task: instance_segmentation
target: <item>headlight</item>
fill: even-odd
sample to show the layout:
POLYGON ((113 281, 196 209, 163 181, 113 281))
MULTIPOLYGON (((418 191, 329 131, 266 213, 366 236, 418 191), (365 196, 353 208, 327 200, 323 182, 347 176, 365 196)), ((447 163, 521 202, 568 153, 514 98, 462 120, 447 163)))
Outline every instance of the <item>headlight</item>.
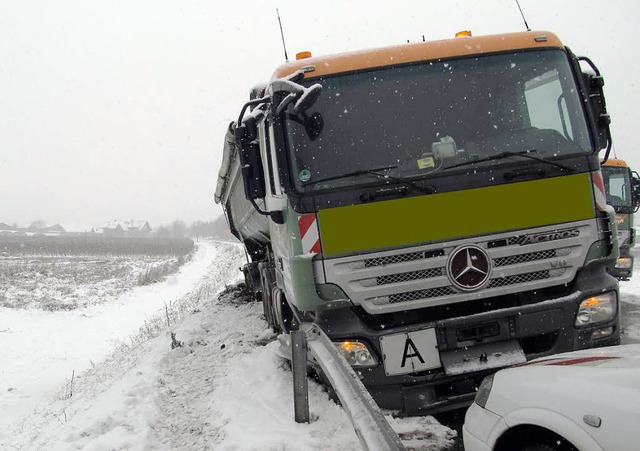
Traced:
POLYGON ((610 292, 600 295, 591 297, 582 301, 576 315, 575 326, 579 327, 596 324, 612 320, 615 316, 617 311, 617 297, 616 292, 610 292))
POLYGON ((474 402, 483 408, 485 408, 487 402, 491 391, 494 378, 494 374, 492 374, 486 377, 485 377, 477 391, 474 402))
POLYGON ((377 365, 377 361, 376 359, 364 343, 356 341, 343 341, 334 343, 338 350, 352 367, 360 368, 367 367, 372 367, 377 365))
POLYGON ((632 267, 633 261, 630 257, 619 257, 615 265, 615 268, 620 269, 629 269, 632 267))

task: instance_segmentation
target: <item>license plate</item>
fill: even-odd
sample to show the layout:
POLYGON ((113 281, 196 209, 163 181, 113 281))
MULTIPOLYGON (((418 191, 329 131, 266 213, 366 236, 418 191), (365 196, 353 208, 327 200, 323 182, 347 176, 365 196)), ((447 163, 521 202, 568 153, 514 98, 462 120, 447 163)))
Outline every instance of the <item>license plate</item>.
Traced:
POLYGON ((390 335, 382 336, 380 340, 382 349, 385 372, 389 376, 414 373, 427 370, 441 367, 435 329, 431 328, 422 330, 390 335))
POLYGON ((442 352, 441 359, 446 376, 450 376, 474 372, 491 369, 496 369, 517 364, 526 362, 526 357, 517 339, 508 341, 494 343, 442 352))

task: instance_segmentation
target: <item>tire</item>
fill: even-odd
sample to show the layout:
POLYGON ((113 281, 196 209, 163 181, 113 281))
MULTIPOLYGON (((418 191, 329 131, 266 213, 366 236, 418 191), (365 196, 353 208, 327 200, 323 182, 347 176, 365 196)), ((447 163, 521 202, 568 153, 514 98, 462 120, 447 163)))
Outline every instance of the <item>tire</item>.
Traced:
POLYGON ((275 285, 270 274, 269 268, 262 267, 260 273, 261 289, 264 315, 267 322, 274 332, 279 332, 275 314, 274 313, 273 292, 275 285))
POLYGON ((537 443, 532 443, 534 444, 525 445, 524 447, 520 448, 520 451, 560 451, 560 448, 552 446, 547 444, 537 443))
POLYGON ((274 311, 275 322, 277 325, 278 332, 289 333, 294 327, 296 323, 294 315, 286 299, 283 291, 275 286, 272 293, 272 303, 274 311))

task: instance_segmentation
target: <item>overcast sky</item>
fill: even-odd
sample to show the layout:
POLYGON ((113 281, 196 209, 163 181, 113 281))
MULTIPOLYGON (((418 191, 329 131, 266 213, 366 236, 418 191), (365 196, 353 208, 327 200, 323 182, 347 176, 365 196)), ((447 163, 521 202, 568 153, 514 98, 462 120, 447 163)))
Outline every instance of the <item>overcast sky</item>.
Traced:
MULTIPOLYGON (((268 79, 284 57, 275 8, 279 8, 290 58, 298 51, 308 50, 317 55, 400 43, 452 37, 457 30, 470 29, 476 35, 525 30, 515 0, 381 1, 244 1, 223 2, 182 0, 50 1, 0 0, 0 193, 0 222, 26 224, 39 219, 49 223, 96 225, 113 219, 145 219, 156 225, 178 220, 211 220, 222 213, 212 199, 221 155, 224 129, 236 117, 252 86, 268 79)), ((633 133, 640 123, 640 96, 637 79, 640 75, 639 0, 613 0, 607 3, 593 0, 520 0, 531 29, 554 31, 575 53, 592 57, 604 75, 617 155, 640 170, 640 156, 633 133)))

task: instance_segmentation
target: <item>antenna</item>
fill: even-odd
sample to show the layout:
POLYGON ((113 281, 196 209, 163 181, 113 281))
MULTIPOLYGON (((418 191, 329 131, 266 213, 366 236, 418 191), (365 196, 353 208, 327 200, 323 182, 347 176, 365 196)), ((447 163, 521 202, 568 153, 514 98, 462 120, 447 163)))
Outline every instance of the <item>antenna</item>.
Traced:
POLYGON ((282 24, 279 13, 278 9, 276 8, 277 15, 279 23, 280 30, 281 34, 283 47, 285 56, 285 61, 288 62, 289 62, 287 53, 285 41, 282 24))
POLYGON ((525 17, 521 7, 518 0, 516 0, 516 2, 523 20, 527 31, 531 31, 530 27, 528 25, 525 17))

